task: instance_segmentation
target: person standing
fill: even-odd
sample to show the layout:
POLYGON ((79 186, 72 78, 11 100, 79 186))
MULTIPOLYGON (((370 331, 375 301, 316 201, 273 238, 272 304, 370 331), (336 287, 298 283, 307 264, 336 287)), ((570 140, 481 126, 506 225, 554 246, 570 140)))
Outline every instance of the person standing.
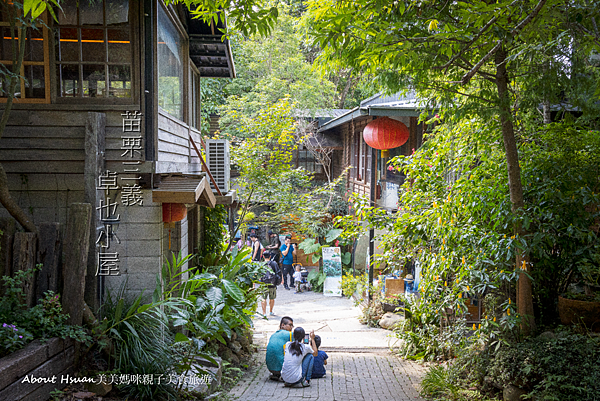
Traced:
POLYGON ((257 235, 253 233, 249 236, 252 243, 252 261, 261 261, 262 245, 258 239, 257 235))
POLYGON ((294 272, 292 266, 294 262, 294 257, 296 254, 296 245, 291 243, 291 235, 286 235, 284 244, 280 248, 282 256, 282 264, 283 278, 282 282, 286 290, 290 290, 290 286, 295 288, 293 276, 294 272), (288 287, 288 274, 290 280, 290 284, 288 287))
POLYGON ((268 317, 266 314, 267 296, 269 299, 269 303, 270 315, 273 316, 275 315, 273 311, 276 296, 277 288, 276 283, 280 282, 281 278, 281 273, 278 264, 271 260, 272 254, 266 250, 263 255, 266 265, 272 270, 273 284, 266 283, 267 287, 261 297, 261 304, 264 318, 268 317))
POLYGON ((273 256, 273 260, 280 265, 281 261, 281 250, 280 252, 281 243, 279 239, 279 235, 270 230, 269 229, 268 233, 270 244, 265 247, 265 249, 269 251, 273 256))

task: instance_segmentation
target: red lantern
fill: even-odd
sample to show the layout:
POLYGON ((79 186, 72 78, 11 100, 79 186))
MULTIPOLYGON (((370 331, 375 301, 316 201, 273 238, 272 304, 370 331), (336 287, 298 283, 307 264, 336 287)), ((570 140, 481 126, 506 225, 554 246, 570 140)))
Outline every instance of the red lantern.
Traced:
POLYGON ((162 206, 163 218, 163 222, 170 223, 180 221, 186 217, 187 213, 187 208, 185 204, 177 203, 163 203, 162 206))
POLYGON ((364 128, 363 137, 366 143, 373 148, 382 150, 382 158, 388 157, 389 154, 388 149, 395 148, 403 145, 409 139, 409 131, 406 125, 399 121, 386 117, 381 117, 372 121, 364 128))

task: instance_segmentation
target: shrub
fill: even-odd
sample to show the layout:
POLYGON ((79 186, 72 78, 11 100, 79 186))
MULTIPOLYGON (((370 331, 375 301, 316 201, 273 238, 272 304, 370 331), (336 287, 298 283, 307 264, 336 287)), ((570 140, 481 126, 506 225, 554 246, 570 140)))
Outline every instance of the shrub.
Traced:
POLYGON ((553 336, 542 335, 508 347, 503 347, 494 355, 488 368, 487 375, 505 386, 511 384, 529 391, 529 395, 532 399, 555 400, 567 401, 572 400, 585 401, 597 400, 600 388, 600 339, 565 331, 559 331, 553 336))
MULTIPOLYGON (((5 287, 5 294, 0 299, 0 322, 7 325, 2 328, 9 338, 2 337, 4 347, 0 351, 0 356, 4 355, 21 348, 33 339, 46 339, 54 337, 65 338, 69 337, 81 342, 89 342, 91 338, 81 327, 68 325, 66 323, 68 315, 63 313, 59 295, 49 291, 44 294, 44 298, 39 300, 38 305, 28 308, 24 298, 23 283, 31 279, 35 270, 15 272, 13 277, 6 276, 2 277, 5 287), (6 332, 8 326, 25 334, 16 334, 16 338, 10 331, 6 332)), ((15 334, 17 331, 12 330, 15 334)))
POLYGON ((33 336, 32 334, 23 329, 19 329, 14 325, 9 325, 4 322, 0 328, 0 358, 8 354, 25 346, 28 342, 32 340, 33 336))

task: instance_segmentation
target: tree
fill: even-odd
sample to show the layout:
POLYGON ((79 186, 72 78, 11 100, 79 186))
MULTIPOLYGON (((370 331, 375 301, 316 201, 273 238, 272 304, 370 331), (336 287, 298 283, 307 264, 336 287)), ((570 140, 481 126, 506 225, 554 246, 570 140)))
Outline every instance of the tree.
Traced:
POLYGON ((323 77, 321 73, 313 68, 303 52, 301 35, 298 19, 289 14, 290 10, 280 3, 279 19, 267 36, 253 35, 248 37, 238 34, 231 36, 237 71, 237 78, 228 83, 224 89, 226 96, 225 104, 220 109, 221 119, 220 123, 222 131, 232 135, 239 135, 242 129, 238 120, 226 118, 232 110, 250 117, 258 114, 279 100, 287 97, 293 103, 297 113, 311 114, 316 110, 334 107, 335 89, 333 83, 323 77))
MULTIPOLYGON (((520 89, 544 80, 557 81, 562 71, 546 69, 544 77, 540 73, 539 49, 567 49, 566 43, 576 40, 578 47, 588 52, 600 43, 596 21, 600 8, 597 1, 583 1, 565 2, 561 0, 474 2, 402 1, 389 2, 363 0, 352 2, 330 1, 310 1, 306 15, 314 32, 314 40, 323 50, 320 59, 323 65, 333 60, 343 59, 349 65, 374 74, 391 90, 413 87, 421 97, 435 99, 442 107, 451 108, 456 117, 475 114, 496 125, 502 133, 512 213, 523 217, 524 202, 515 123, 515 118, 521 99, 529 96, 520 89)), ((522 272, 519 279, 517 302, 520 314, 525 317, 523 327, 525 334, 534 328, 531 282, 527 274, 522 272)), ((521 235, 526 232, 517 218, 514 228, 515 234, 521 235)), ((528 255, 517 253, 516 265, 520 266, 528 255)))

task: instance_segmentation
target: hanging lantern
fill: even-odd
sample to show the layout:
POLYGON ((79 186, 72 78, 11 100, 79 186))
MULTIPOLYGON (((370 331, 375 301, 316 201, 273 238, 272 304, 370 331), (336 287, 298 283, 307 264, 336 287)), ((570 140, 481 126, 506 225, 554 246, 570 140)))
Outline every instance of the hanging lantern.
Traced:
POLYGON ((187 208, 185 204, 179 203, 163 203, 162 206, 163 218, 163 222, 170 223, 180 221, 186 217, 187 213, 187 208))
POLYGON ((395 148, 403 145, 409 139, 409 131, 406 125, 399 121, 386 117, 380 117, 370 122, 363 130, 363 138, 368 145, 373 148, 382 150, 381 157, 386 159, 389 155, 388 149, 395 148))

